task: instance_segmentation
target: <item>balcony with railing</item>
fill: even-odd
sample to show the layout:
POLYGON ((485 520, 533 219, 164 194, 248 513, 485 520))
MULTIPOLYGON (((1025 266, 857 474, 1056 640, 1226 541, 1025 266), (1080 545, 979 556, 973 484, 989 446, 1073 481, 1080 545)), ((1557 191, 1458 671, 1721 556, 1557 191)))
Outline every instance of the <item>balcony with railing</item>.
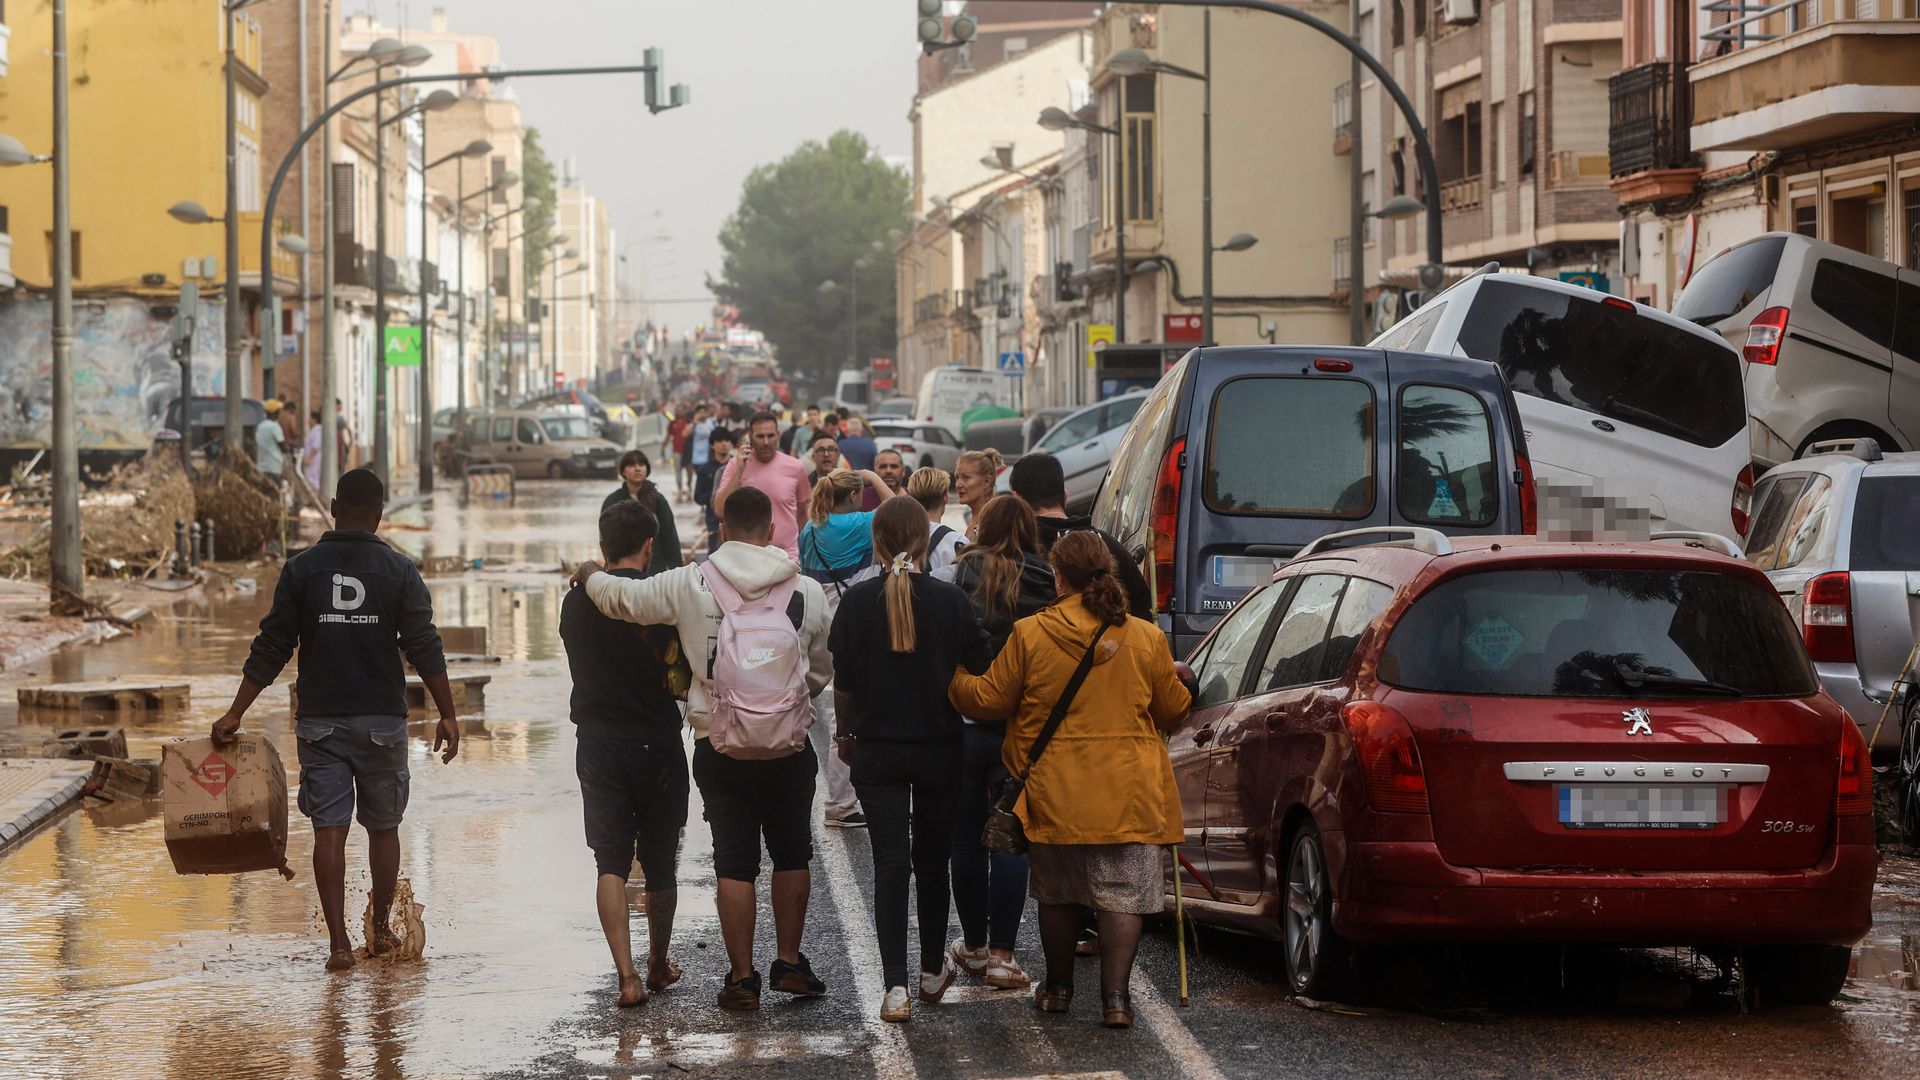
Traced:
POLYGON ((1444 213, 1478 208, 1482 203, 1484 187, 1482 176, 1474 176, 1442 183, 1440 193, 1440 204, 1444 213))
POLYGON ((1332 116, 1333 154, 1344 155, 1353 150, 1353 117, 1355 105, 1352 82, 1338 84, 1334 89, 1332 116))
MULTIPOLYGON (((259 255, 263 214, 243 211, 237 215, 239 220, 240 268, 243 275, 253 274, 256 281, 259 270, 259 255)), ((283 249, 275 242, 272 258, 272 272, 275 278, 288 282, 297 280, 299 271, 299 257, 283 249)), ((291 226, 286 219, 277 219, 274 226, 276 240, 289 234, 291 226)))
POLYGON ((1684 64, 1661 61, 1620 71, 1609 79, 1610 127, 1607 159, 1612 188, 1624 203, 1636 203, 1688 194, 1702 171, 1689 140, 1689 85, 1684 64))
POLYGON ((1892 0, 1705 0, 1699 4, 1697 61, 1690 70, 1691 150, 1781 150, 1811 145, 1905 122, 1920 111, 1920 20, 1902 16, 1903 5, 1892 0))

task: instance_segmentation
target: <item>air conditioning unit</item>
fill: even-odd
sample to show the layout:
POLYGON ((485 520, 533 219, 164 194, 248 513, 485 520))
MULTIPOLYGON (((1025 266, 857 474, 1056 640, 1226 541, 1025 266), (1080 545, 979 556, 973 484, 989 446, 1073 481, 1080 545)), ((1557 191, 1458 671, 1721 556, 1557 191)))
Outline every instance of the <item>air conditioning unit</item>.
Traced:
POLYGON ((1451 25, 1471 25, 1478 23, 1480 15, 1478 0, 1442 0, 1441 9, 1443 23, 1451 25))

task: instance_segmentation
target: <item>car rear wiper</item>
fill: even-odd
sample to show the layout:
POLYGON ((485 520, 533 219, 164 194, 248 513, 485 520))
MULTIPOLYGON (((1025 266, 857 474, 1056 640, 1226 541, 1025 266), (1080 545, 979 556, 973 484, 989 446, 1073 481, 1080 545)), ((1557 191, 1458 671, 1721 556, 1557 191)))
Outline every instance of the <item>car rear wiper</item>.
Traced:
POLYGON ((1744 691, 1732 685, 1705 679, 1698 679, 1637 669, 1622 663, 1614 663, 1614 669, 1621 682, 1631 690, 1640 690, 1649 686, 1672 690, 1686 690, 1730 696, 1744 696, 1744 691))

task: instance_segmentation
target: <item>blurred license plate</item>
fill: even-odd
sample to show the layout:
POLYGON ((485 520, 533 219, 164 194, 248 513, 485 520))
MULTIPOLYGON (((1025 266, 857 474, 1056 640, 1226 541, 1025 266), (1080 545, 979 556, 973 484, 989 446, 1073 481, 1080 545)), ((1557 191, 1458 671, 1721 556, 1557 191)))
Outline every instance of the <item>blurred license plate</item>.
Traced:
POLYGON ((1557 785, 1559 821, 1568 828, 1624 829, 1709 829, 1726 821, 1726 788, 1713 786, 1600 784, 1596 785, 1557 785))
POLYGON ((1268 583, 1279 566, 1286 561, 1267 557, 1231 556, 1215 556, 1212 560, 1211 582, 1216 587, 1249 590, 1268 583))

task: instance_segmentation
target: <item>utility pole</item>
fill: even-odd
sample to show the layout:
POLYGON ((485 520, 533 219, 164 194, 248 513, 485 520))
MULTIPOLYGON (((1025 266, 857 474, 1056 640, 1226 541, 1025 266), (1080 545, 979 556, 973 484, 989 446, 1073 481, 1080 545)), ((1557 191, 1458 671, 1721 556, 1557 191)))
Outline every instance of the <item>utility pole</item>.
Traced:
POLYGON ((1202 131, 1203 203, 1202 226, 1204 249, 1202 268, 1203 276, 1202 343, 1207 346, 1214 346, 1214 262, 1216 254, 1213 225, 1213 198, 1211 26, 1212 8, 1203 11, 1203 118, 1202 131))
MULTIPOLYGON (((418 382, 418 412, 419 494, 424 495, 431 493, 433 486, 433 437, 431 385, 431 319, 430 296, 426 271, 429 229, 430 206, 427 169, 428 162, 427 113, 423 111, 418 114, 421 131, 421 174, 422 190, 420 235, 421 255, 416 271, 419 278, 420 327, 421 349, 418 382)), ((436 277, 440 271, 436 263, 436 277)))
POLYGON ((375 361, 374 472, 391 487, 388 372, 386 332, 387 326, 386 289, 386 201, 387 171, 385 154, 386 140, 384 108, 385 91, 376 84, 374 137, 376 143, 375 242, 374 268, 375 274, 375 361))
MULTIPOLYGON (((1350 141, 1349 159, 1350 165, 1349 315, 1351 344, 1359 345, 1367 341, 1364 240, 1366 221, 1364 209, 1365 195, 1363 181, 1364 156, 1361 84, 1365 70, 1358 55, 1352 55, 1350 65, 1349 111, 1350 141)), ((1359 38, 1359 9, 1357 4, 1352 7, 1351 22, 1355 40, 1359 38)), ((1436 192, 1429 197, 1438 198, 1436 192)))
MULTIPOLYGON (((70 160, 66 0, 51 0, 53 104, 52 108, 53 232, 52 414, 51 465, 50 608, 57 614, 77 609, 84 594, 84 564, 79 533, 78 467, 74 409, 75 405, 72 354, 73 326, 72 267, 70 196, 70 160)), ((182 402, 182 422, 190 426, 190 400, 182 402)))
MULTIPOLYGON (((321 319, 322 323, 321 378, 321 486, 318 495, 321 500, 330 499, 337 486, 340 470, 335 352, 335 315, 333 298, 337 256, 333 178, 335 153, 331 118, 323 123, 322 138, 323 233, 321 319)), ((322 114, 330 112, 333 77, 333 0, 323 0, 323 51, 322 114)))

